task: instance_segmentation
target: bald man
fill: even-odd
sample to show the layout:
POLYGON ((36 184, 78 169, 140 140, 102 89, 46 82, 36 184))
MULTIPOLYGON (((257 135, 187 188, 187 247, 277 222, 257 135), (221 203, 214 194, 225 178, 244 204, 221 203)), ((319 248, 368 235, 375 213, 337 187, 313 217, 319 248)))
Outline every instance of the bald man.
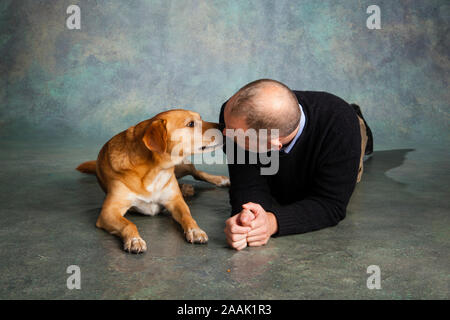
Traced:
MULTIPOLYGON (((228 167, 231 181, 230 194, 230 201, 232 208, 231 218, 226 221, 225 232, 228 244, 236 250, 241 250, 248 246, 261 246, 266 244, 272 236, 279 236, 304 233, 336 225, 341 220, 345 217, 347 205, 357 182, 362 178, 364 156, 373 152, 373 140, 371 132, 364 119, 358 106, 349 104, 338 97, 325 92, 291 91, 287 86, 275 80, 262 79, 247 84, 222 105, 219 122, 225 126, 224 134, 235 141, 233 147, 247 153, 260 151, 251 150, 248 139, 238 141, 230 132, 240 129, 245 132, 252 128, 258 132, 262 129, 272 130, 277 129, 279 134, 269 135, 263 144, 257 141, 256 145, 267 145, 268 149, 277 150, 279 155, 278 171, 270 176, 261 174, 262 163, 240 163, 235 159, 229 159, 228 167)), ((240 152, 234 151, 234 156, 240 152)))

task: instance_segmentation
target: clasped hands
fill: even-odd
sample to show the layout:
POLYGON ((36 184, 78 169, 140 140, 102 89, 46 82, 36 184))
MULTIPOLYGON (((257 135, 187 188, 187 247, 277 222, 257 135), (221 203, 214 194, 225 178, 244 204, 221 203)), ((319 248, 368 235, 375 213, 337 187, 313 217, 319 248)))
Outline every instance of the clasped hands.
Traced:
POLYGON ((224 230, 228 244, 233 248, 237 250, 241 250, 248 246, 260 246, 264 245, 269 241, 270 237, 278 231, 277 219, 273 213, 265 211, 259 204, 250 202, 242 205, 243 210, 239 213, 226 220, 226 226, 224 230))

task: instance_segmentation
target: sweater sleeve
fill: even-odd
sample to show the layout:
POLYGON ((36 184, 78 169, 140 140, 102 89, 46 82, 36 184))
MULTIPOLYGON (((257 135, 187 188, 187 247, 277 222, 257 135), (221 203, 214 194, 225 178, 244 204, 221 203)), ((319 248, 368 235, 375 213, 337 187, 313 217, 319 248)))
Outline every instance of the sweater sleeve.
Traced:
POLYGON ((242 205, 249 202, 259 203, 265 210, 272 208, 272 199, 267 181, 266 176, 260 175, 260 169, 258 165, 244 164, 230 164, 228 165, 231 184, 229 189, 230 201, 232 208, 232 215, 239 213, 242 209, 242 205))
POLYGON ((361 140, 359 129, 353 120, 349 118, 341 120, 340 124, 326 136, 317 171, 308 196, 301 200, 284 206, 273 205, 271 211, 276 216, 278 224, 278 231, 275 236, 304 233, 336 225, 341 220, 345 218, 347 205, 355 187, 360 158, 361 140))

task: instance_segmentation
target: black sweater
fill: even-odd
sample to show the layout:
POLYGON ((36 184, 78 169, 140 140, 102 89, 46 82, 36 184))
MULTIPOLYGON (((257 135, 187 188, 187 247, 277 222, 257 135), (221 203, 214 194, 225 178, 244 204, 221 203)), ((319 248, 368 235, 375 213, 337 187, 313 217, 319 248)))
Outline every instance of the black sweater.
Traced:
MULTIPOLYGON (((233 216, 242 210, 242 204, 249 202, 259 203, 266 211, 271 212, 275 215, 278 223, 278 231, 276 235, 283 235, 303 233, 316 230, 335 225, 345 217, 347 204, 355 187, 361 152, 361 140, 359 124, 355 111, 348 103, 336 96, 325 92, 294 91, 306 117, 306 123, 304 129, 291 151, 287 155, 280 151, 279 170, 275 175, 268 176, 260 174, 260 164, 228 164, 231 186, 229 192, 233 216)), ((220 123, 224 123, 223 112, 226 102, 222 106, 220 114, 220 123)))

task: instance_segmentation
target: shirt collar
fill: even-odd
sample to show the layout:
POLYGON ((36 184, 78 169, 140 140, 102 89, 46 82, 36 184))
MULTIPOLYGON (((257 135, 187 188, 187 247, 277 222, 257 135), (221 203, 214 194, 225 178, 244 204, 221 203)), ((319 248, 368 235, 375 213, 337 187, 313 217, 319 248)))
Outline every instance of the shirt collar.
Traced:
POLYGON ((291 141, 288 145, 282 147, 280 151, 282 151, 287 154, 288 153, 290 152, 293 147, 300 136, 304 128, 306 121, 305 114, 304 114, 302 106, 299 103, 299 105, 301 116, 300 122, 299 129, 296 135, 291 141))

